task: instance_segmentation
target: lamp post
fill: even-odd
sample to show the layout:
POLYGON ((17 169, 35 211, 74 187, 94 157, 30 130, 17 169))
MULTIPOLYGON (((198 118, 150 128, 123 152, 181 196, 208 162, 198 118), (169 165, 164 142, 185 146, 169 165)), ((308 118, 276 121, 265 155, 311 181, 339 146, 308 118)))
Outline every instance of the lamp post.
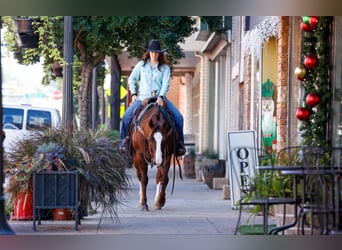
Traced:
POLYGON ((63 75, 63 106, 62 110, 63 114, 63 127, 69 131, 72 131, 73 111, 73 105, 72 82, 72 72, 73 52, 72 45, 73 39, 72 16, 65 16, 64 19, 64 60, 66 61, 66 65, 64 66, 63 75))
POLYGON ((2 20, 0 15, 0 92, 0 117, 1 131, 0 138, 1 136, 0 153, 0 234, 5 235, 11 235, 15 234, 13 230, 9 226, 5 217, 5 199, 3 187, 4 174, 3 173, 3 143, 5 136, 3 132, 2 123, 3 125, 3 120, 2 99, 2 73, 1 56, 2 58, 1 49, 1 36, 2 20))

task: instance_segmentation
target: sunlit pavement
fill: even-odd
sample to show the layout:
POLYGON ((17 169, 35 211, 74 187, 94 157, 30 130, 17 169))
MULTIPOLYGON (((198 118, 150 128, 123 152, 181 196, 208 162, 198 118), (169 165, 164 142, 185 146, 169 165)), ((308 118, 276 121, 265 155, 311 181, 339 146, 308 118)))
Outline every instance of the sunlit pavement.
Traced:
MULTIPOLYGON (((172 182, 174 172, 173 167, 168 174, 170 179, 167 190, 167 198, 165 206, 160 210, 153 209, 153 203, 155 188, 155 178, 156 168, 149 168, 149 185, 147 190, 149 211, 141 211, 138 205, 139 197, 139 185, 133 168, 128 168, 127 173, 131 179, 131 189, 122 201, 123 205, 118 206, 117 211, 118 219, 114 221, 105 217, 100 221, 100 217, 99 212, 93 215, 90 215, 82 219, 77 232, 74 228, 75 224, 73 220, 69 221, 63 221, 43 220, 41 225, 37 225, 37 231, 33 232, 33 222, 29 221, 9 220, 8 222, 13 231, 18 235, 29 234, 233 234, 237 219, 238 211, 231 208, 231 201, 223 198, 223 190, 211 189, 204 183, 195 179, 189 179, 184 177, 181 181, 177 169, 173 195, 171 194, 172 182)), ((254 223, 261 223, 261 216, 255 216, 254 223)), ((244 214, 243 219, 243 224, 250 216, 250 214, 244 214)))

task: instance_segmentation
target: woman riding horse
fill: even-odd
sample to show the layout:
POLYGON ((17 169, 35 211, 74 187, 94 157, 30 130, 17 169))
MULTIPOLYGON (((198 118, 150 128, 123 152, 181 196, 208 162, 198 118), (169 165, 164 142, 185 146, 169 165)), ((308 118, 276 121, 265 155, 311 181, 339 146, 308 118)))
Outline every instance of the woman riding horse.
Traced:
POLYGON ((149 44, 149 46, 143 57, 143 60, 139 61, 133 70, 129 78, 129 88, 131 93, 132 101, 130 106, 125 112, 122 121, 120 135, 120 149, 123 151, 127 151, 129 138, 127 138, 129 127, 133 118, 134 111, 141 108, 143 99, 153 96, 154 91, 158 97, 156 102, 160 106, 164 105, 165 100, 167 110, 171 112, 175 121, 179 139, 178 144, 174 153, 176 157, 184 155, 186 151, 184 146, 183 123, 183 117, 182 115, 171 101, 166 98, 166 95, 169 89, 170 83, 170 69, 165 54, 166 49, 161 49, 161 46, 158 40, 152 39, 149 44), (139 93, 137 90, 137 83, 139 80, 139 93))

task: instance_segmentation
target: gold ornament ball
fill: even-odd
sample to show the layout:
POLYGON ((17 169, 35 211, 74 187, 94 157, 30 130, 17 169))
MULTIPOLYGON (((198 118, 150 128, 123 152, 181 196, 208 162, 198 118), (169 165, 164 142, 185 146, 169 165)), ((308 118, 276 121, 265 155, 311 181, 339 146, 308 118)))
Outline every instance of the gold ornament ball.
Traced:
POLYGON ((295 68, 295 72, 294 72, 296 77, 299 78, 304 78, 306 74, 306 69, 304 65, 301 65, 295 68))

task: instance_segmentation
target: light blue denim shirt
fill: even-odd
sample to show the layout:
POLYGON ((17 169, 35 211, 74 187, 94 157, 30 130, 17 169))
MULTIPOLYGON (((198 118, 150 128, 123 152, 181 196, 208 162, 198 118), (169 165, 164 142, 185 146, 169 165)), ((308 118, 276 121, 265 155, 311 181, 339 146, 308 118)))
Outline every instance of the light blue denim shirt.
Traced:
POLYGON ((170 83, 170 67, 166 64, 160 67, 160 72, 157 65, 152 68, 149 59, 144 66, 144 61, 139 61, 134 68, 130 76, 128 81, 129 87, 131 94, 137 94, 139 100, 143 100, 147 97, 153 96, 153 90, 157 90, 157 96, 162 96, 166 97, 166 95, 169 89, 170 83))

